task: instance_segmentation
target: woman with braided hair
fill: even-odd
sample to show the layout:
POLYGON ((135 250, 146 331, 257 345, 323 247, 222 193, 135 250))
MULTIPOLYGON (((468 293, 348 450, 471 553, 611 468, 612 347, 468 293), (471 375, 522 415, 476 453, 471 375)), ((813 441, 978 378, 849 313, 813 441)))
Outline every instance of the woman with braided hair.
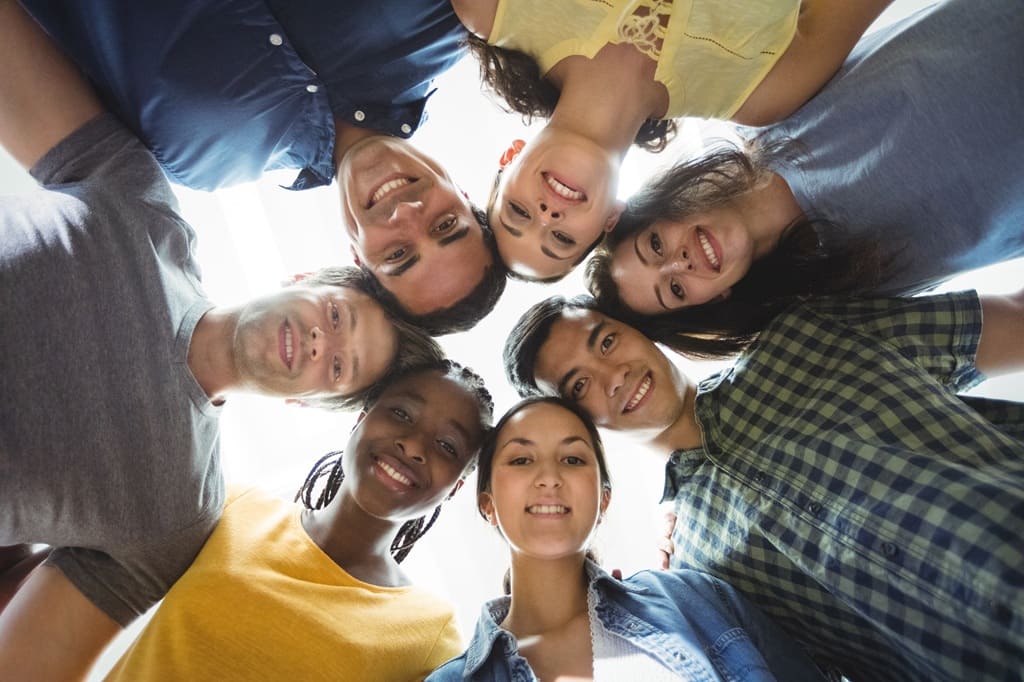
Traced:
POLYGON ((295 506, 259 490, 231 491, 222 519, 188 571, 170 591, 150 622, 107 679, 319 679, 328 671, 333 680, 388 681, 420 679, 461 649, 451 606, 411 584, 398 564, 437 518, 441 504, 461 487, 464 475, 473 467, 494 406, 480 376, 456 363, 449 361, 410 370, 371 393, 343 453, 332 453, 318 461, 296 497, 303 504, 295 506))

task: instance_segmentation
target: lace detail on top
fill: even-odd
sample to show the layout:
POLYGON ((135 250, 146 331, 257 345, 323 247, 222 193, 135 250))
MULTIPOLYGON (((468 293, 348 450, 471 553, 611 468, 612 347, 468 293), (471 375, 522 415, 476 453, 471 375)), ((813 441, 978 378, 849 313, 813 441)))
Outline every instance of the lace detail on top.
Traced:
POLYGON ((656 61, 660 58, 672 10, 672 0, 645 0, 641 5, 635 8, 633 13, 626 17, 618 29, 618 35, 622 40, 630 43, 645 55, 656 61))

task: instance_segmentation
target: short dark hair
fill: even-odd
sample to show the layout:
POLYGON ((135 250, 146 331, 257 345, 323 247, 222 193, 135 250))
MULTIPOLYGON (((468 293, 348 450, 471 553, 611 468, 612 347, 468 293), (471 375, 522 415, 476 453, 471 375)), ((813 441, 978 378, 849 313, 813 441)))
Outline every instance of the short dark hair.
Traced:
POLYGON ((507 380, 522 398, 541 395, 535 376, 536 361, 541 347, 548 339, 553 325, 566 310, 597 310, 597 303, 591 296, 581 295, 571 298, 556 296, 550 297, 531 306, 520 318, 511 331, 503 348, 503 362, 507 380))
POLYGON ((480 282, 464 297, 449 307, 418 315, 408 311, 394 295, 383 286, 369 270, 364 268, 370 279, 373 295, 383 307, 396 317, 403 319, 434 336, 444 335, 471 329, 493 309, 507 286, 508 270, 501 260, 493 233, 490 228, 486 214, 478 206, 472 206, 472 211, 482 230, 484 242, 492 258, 492 263, 486 267, 480 282))
MULTIPOLYGON (((405 368, 391 376, 388 382, 378 382, 365 398, 364 409, 369 410, 374 406, 388 386, 412 376, 431 371, 439 372, 443 377, 455 380, 468 390, 475 398, 478 404, 482 430, 485 436, 489 435, 489 427, 493 417, 493 400, 482 378, 470 368, 448 359, 405 368)), ((334 451, 320 458, 314 465, 295 495, 295 501, 300 502, 308 509, 317 510, 326 507, 335 497, 345 476, 342 466, 343 452, 334 451), (326 479, 317 494, 318 484, 322 479, 326 479)), ((429 518, 421 517, 407 521, 401 527, 393 540, 390 550, 396 562, 402 562, 414 545, 433 525, 440 513, 440 504, 429 518)), ((469 465, 467 471, 474 466, 475 462, 469 465)))
POLYGON ((612 275, 612 253, 621 244, 657 221, 682 221, 695 214, 729 204, 766 182, 771 176, 770 167, 799 145, 785 141, 764 147, 750 142, 745 148, 723 143, 701 158, 680 162, 650 180, 628 201, 618 223, 587 264, 585 276, 588 290, 597 299, 599 309, 682 355, 698 359, 731 357, 751 344, 774 317, 797 300, 817 295, 865 293, 880 282, 894 259, 883 257, 877 244, 849 239, 840 225, 821 219, 802 217, 786 227, 775 249, 754 262, 726 299, 656 315, 641 314, 625 305, 612 275))
MULTIPOLYGON (((364 403, 367 395, 373 391, 377 385, 386 385, 409 368, 441 362, 445 356, 439 345, 426 332, 395 315, 385 305, 381 305, 386 317, 396 331, 396 350, 383 375, 374 383, 350 394, 323 396, 304 399, 310 405, 326 409, 347 411, 359 409, 364 403)), ((333 266, 324 268, 296 281, 294 285, 309 287, 332 286, 351 288, 375 299, 374 279, 360 268, 353 266, 333 266)))

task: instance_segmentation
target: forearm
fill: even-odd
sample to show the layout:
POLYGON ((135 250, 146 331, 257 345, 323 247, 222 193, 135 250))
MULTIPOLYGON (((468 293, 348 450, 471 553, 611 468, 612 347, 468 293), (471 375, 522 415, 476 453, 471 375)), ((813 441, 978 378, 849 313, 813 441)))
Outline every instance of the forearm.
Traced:
POLYGON ((24 680, 79 680, 85 677, 104 648, 120 631, 120 626, 102 612, 74 587, 59 569, 44 564, 35 571, 0 616, 0 667, 4 679, 12 682, 24 680))
POLYGON ((981 298, 983 325, 975 362, 977 369, 987 376, 993 376, 1024 371, 1024 289, 1014 294, 1002 296, 985 296, 981 298))
POLYGON ((53 146, 103 109, 87 81, 77 69, 59 50, 37 24, 15 0, 0 0, 0 83, 0 143, 23 167, 30 168, 53 146))

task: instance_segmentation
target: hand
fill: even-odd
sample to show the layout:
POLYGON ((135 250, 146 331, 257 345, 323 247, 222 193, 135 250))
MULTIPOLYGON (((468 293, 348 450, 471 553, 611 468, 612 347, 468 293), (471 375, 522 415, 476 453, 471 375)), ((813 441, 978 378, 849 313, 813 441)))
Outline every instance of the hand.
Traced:
POLYGON ((671 538, 673 529, 677 518, 675 512, 667 506, 662 516, 662 533, 657 542, 656 566, 664 570, 670 568, 670 559, 674 551, 674 544, 671 538))

